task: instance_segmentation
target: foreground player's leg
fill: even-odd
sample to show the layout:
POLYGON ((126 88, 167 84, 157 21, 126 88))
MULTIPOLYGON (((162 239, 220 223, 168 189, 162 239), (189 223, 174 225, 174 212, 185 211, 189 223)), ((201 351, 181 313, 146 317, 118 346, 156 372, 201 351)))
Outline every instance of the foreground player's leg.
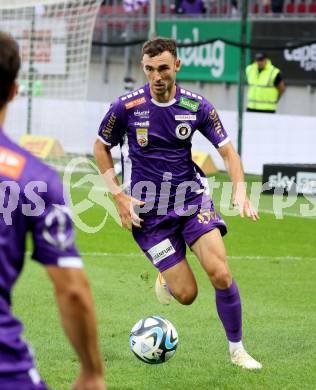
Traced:
POLYGON ((226 252, 222 238, 218 229, 214 229, 200 237, 192 246, 192 249, 197 256, 203 267, 207 273, 216 291, 216 303, 218 314, 224 327, 229 344, 229 349, 232 363, 241 367, 249 369, 259 369, 263 366, 250 356, 243 347, 242 340, 242 320, 241 303, 237 285, 232 278, 226 259, 226 252))
POLYGON ((161 304, 169 304, 173 297, 182 304, 186 305, 190 305, 195 299, 197 295, 197 286, 195 278, 191 269, 186 259, 183 260, 159 274, 156 281, 155 289, 157 298, 161 304))

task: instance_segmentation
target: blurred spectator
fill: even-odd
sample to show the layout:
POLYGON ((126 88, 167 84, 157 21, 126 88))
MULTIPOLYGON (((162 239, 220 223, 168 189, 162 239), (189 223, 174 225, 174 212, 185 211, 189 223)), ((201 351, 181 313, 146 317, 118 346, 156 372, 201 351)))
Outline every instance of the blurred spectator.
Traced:
POLYGON ((136 80, 134 78, 130 77, 129 78, 128 76, 124 78, 124 88, 126 92, 129 92, 134 90, 135 86, 135 84, 136 80))
POLYGON ((129 13, 137 11, 145 5, 149 4, 149 0, 123 0, 123 7, 125 11, 129 13))
POLYGON ((238 2, 237 0, 232 0, 231 3, 231 12, 232 16, 236 16, 239 15, 238 2))
POLYGON ((206 9, 205 4, 203 0, 176 0, 175 5, 175 12, 178 14, 201 14, 206 12, 206 9))
POLYGON ((261 52, 255 54, 255 61, 246 67, 246 74, 248 85, 248 98, 247 111, 253 112, 272 113, 276 112, 278 102, 285 90, 285 85, 280 70, 274 66, 265 53, 261 52))
POLYGON ((284 0, 271 0, 271 9, 273 13, 281 13, 283 12, 284 0))

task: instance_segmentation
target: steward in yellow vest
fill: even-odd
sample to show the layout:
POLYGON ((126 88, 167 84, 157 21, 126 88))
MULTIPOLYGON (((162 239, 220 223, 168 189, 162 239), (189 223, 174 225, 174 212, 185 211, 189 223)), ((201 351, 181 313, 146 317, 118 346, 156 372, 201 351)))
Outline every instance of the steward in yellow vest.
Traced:
POLYGON ((277 104, 285 89, 285 85, 281 75, 280 69, 276 68, 266 56, 264 53, 257 53, 255 57, 256 61, 248 66, 246 69, 246 75, 249 88, 248 89, 248 98, 247 111, 256 112, 275 113, 277 108, 277 104))

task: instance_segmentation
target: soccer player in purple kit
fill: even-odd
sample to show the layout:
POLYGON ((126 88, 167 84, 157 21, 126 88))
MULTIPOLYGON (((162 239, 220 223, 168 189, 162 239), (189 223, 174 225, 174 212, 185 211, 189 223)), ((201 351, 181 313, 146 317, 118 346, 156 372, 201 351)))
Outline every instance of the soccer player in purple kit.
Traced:
POLYGON ((48 388, 37 371, 30 348, 21 336, 23 331, 23 326, 11 313, 11 291, 23 268, 27 233, 31 231, 33 240, 33 259, 45 266, 53 285, 63 327, 80 360, 80 372, 72 390, 105 390, 102 362, 98 345, 95 312, 90 288, 86 277, 82 269, 82 261, 74 244, 72 223, 64 201, 62 184, 57 173, 52 169, 11 141, 2 130, 8 104, 14 97, 17 91, 16 79, 20 66, 18 45, 10 35, 0 32, 0 191, 2 202, 0 216, 0 384, 0 390, 44 390, 48 388))
POLYGON ((248 369, 259 369, 263 366, 247 353, 242 342, 242 322, 241 303, 237 285, 231 274, 227 263, 225 247, 222 237, 227 231, 225 223, 216 212, 209 196, 203 173, 192 160, 191 151, 191 137, 197 129, 214 145, 223 159, 233 184, 233 203, 239 210, 242 218, 245 214, 255 222, 259 217, 247 197, 244 182, 244 175, 240 157, 234 149, 213 105, 200 95, 187 90, 176 84, 176 74, 180 68, 180 60, 177 56, 175 40, 166 38, 156 38, 145 43, 142 50, 142 68, 148 80, 146 85, 117 99, 112 105, 102 121, 94 148, 94 153, 98 166, 115 201, 123 226, 131 230, 136 241, 145 254, 159 272, 156 284, 156 294, 159 301, 167 305, 173 297, 182 304, 189 305, 194 301, 197 295, 197 283, 185 256, 187 244, 197 257, 215 289, 217 311, 227 336, 232 364, 248 369), (121 144, 123 152, 123 160, 130 168, 124 170, 126 183, 126 170, 131 174, 130 192, 120 190, 117 176, 108 173, 113 171, 113 162, 110 147, 121 144))

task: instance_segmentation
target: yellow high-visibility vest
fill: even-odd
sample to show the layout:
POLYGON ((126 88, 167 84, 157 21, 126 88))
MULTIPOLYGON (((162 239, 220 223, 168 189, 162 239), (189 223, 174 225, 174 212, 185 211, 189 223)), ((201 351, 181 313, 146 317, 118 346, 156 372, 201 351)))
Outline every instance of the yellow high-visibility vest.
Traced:
POLYGON ((247 66, 246 70, 246 74, 248 83, 248 101, 247 108, 259 110, 267 110, 276 111, 278 98, 279 94, 278 89, 274 86, 274 82, 276 77, 280 71, 279 69, 272 65, 271 61, 268 59, 265 68, 259 72, 258 66, 256 62, 247 66))

